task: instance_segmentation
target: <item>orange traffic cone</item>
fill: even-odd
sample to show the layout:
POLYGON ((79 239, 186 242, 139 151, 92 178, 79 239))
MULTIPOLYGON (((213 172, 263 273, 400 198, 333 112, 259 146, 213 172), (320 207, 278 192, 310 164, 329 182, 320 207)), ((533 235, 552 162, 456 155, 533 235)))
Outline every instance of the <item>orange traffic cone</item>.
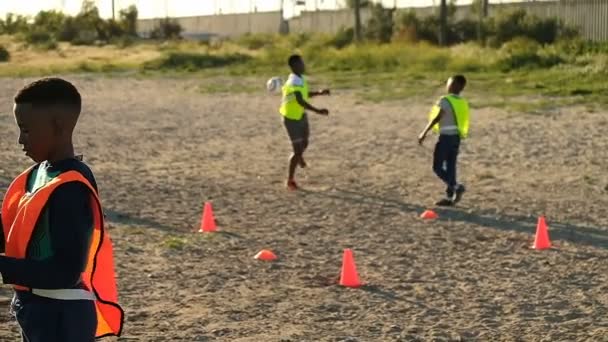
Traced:
POLYGON ((264 249, 265 250, 262 250, 254 256, 254 258, 259 260, 266 261, 273 261, 277 259, 278 258, 272 251, 264 249))
POLYGON ((534 243, 532 247, 533 249, 542 250, 551 248, 551 243, 549 238, 548 229, 545 221, 545 217, 541 216, 538 220, 536 235, 534 243))
POLYGON ((437 219, 438 217, 437 213, 436 213, 432 210, 427 210, 423 212, 420 217, 423 219, 430 220, 437 219))
POLYGON ((212 206, 210 202, 206 202, 205 204, 201 221, 201 226, 199 230, 199 232, 213 232, 217 231, 217 229, 213 212, 212 206))
POLYGON ((345 249, 343 256, 343 262, 339 284, 342 286, 356 288, 361 286, 358 275, 352 251, 351 249, 345 249))

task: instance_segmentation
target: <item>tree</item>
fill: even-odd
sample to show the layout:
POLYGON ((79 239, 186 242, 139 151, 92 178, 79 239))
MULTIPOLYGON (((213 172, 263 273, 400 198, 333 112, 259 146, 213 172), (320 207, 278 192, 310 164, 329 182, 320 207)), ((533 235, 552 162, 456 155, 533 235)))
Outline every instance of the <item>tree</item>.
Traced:
POLYGON ((383 7, 381 3, 371 5, 371 17, 367 23, 365 35, 367 39, 375 40, 382 43, 386 43, 390 42, 393 35, 393 29, 394 23, 393 21, 394 9, 387 9, 383 7))
POLYGON ((121 9, 119 13, 120 21, 122 28, 126 34, 133 36, 137 36, 137 29, 138 9, 134 4, 125 9, 121 9))

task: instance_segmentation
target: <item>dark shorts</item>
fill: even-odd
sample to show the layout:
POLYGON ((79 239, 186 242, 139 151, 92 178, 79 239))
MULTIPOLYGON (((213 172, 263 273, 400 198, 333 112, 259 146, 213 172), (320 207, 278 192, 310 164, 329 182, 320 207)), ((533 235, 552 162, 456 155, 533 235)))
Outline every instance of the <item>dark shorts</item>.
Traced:
POLYGON ((292 120, 285 118, 283 118, 284 125, 292 144, 300 143, 308 140, 309 136, 309 125, 306 113, 301 120, 292 120))
POLYGON ((19 292, 13 299, 11 306, 11 310, 17 321, 22 331, 22 342, 94 342, 97 324, 96 310, 94 302, 89 300, 59 300, 41 297, 28 293, 19 292))

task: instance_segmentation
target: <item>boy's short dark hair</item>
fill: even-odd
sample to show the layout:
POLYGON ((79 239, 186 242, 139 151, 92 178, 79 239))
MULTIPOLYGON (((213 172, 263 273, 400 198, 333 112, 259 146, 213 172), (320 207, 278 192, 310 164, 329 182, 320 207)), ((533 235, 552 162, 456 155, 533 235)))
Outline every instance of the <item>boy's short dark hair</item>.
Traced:
POLYGON ((56 105, 69 107, 78 114, 81 112, 82 102, 81 96, 77 89, 72 83, 60 78, 49 77, 38 80, 29 84, 24 87, 15 95, 14 100, 15 104, 30 104, 35 107, 40 106, 51 106, 56 105))
POLYGON ((288 65, 292 68, 294 67, 295 63, 296 63, 302 59, 302 57, 300 55, 296 54, 292 55, 288 58, 288 65))
POLYGON ((463 89, 466 85, 467 81, 464 75, 459 74, 457 75, 452 76, 452 80, 457 84, 459 84, 463 89))

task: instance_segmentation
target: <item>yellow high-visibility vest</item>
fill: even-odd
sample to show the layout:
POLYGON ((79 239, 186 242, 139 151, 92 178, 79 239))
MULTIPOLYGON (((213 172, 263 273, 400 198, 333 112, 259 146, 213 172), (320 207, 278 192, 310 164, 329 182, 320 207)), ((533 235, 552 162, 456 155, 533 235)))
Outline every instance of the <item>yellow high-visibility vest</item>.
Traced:
MULTIPOLYGON (((468 102, 463 98, 454 94, 450 94, 441 98, 441 99, 445 98, 450 104, 453 110, 457 127, 458 127, 459 136, 463 139, 468 137, 470 115, 469 106, 468 102)), ((429 114, 429 122, 434 120, 441 111, 439 104, 434 106, 429 114)), ((440 129, 440 124, 438 123, 432 127, 434 132, 439 133, 440 129)))
POLYGON ((301 76, 303 83, 302 85, 293 85, 293 78, 289 77, 288 81, 283 85, 282 90, 282 101, 280 109, 280 113, 286 118, 292 120, 301 120, 306 110, 296 101, 295 92, 300 92, 304 100, 308 102, 309 96, 309 90, 308 83, 304 76, 301 76))

